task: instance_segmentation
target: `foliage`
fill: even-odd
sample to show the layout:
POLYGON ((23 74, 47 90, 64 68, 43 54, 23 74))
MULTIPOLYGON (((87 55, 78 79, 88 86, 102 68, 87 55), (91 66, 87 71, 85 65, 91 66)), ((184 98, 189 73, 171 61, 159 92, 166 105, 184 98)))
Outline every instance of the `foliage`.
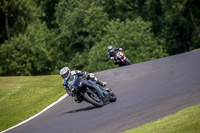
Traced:
POLYGON ((45 25, 46 24, 40 24, 39 22, 28 26, 26 31, 24 34, 20 34, 17 36, 12 38, 11 41, 7 41, 3 44, 1 45, 0 50, 0 57, 1 71, 1 75, 35 75, 50 74, 54 69, 55 61, 53 57, 55 56, 54 46, 52 38, 54 37, 54 36, 51 31, 49 31, 45 25))
POLYGON ((145 22, 139 17, 133 21, 127 20, 124 22, 119 21, 121 20, 112 21, 106 26, 107 32, 102 38, 102 41, 98 44, 94 46, 91 50, 89 54, 89 64, 86 68, 91 71, 98 71, 103 70, 114 67, 111 61, 108 62, 107 58, 106 60, 106 54, 107 49, 106 49, 108 45, 112 45, 115 47, 121 47, 123 48, 126 55, 131 61, 132 63, 136 63, 154 59, 162 57, 167 56, 167 54, 161 44, 165 42, 165 40, 163 39, 159 39, 155 37, 154 36, 150 31, 151 29, 151 23, 147 22, 145 22))
POLYGON ((128 58, 134 63, 146 61, 166 56, 189 51, 200 47, 200 11, 198 5, 200 5, 200 1, 196 0, 133 0, 99 0, 95 1, 91 0, 34 0, 2 0, 0 3, 0 18, 1 22, 0 29, 0 75, 29 75, 52 74, 58 73, 59 69, 65 65, 73 69, 78 69, 90 71, 98 71, 116 67, 112 62, 106 58, 106 49, 107 45, 112 45, 116 47, 123 47, 128 58))
POLYGON ((10 38, 14 36, 25 32, 27 25, 33 22, 35 19, 36 18, 42 14, 39 13, 41 13, 39 9, 37 9, 33 0, 8 0, 10 1, 5 0, 1 0, 0 5, 0 15, 1 15, 0 19, 1 23, 0 36, 0 43, 5 42, 3 41, 7 39, 10 40, 10 38))
POLYGON ((198 6, 200 3, 198 0, 182 0, 184 1, 176 0, 149 0, 145 2, 146 15, 147 14, 144 18, 153 22, 153 29, 154 33, 160 37, 164 37, 167 41, 166 40, 165 47, 166 47, 169 54, 175 54, 185 52, 200 47, 199 38, 199 24, 200 20, 198 16, 200 15, 200 10, 198 10, 198 6))
POLYGON ((68 67, 72 69, 75 69, 84 71, 84 66, 87 66, 88 64, 88 57, 89 55, 88 54, 89 50, 85 50, 85 51, 81 53, 79 52, 76 53, 76 54, 72 59, 69 64, 67 64, 68 67))
POLYGON ((95 3, 82 0, 75 1, 71 0, 67 1, 63 0, 57 5, 56 10, 56 21, 59 26, 59 30, 61 41, 61 46, 63 49, 59 52, 63 53, 64 61, 70 63, 71 68, 80 69, 81 69, 86 65, 87 65, 86 61, 82 61, 87 57, 87 54, 91 48, 93 46, 100 40, 103 35, 104 31, 104 26, 107 22, 107 14, 103 12, 103 11, 102 7, 97 6, 95 3), (82 58, 80 57, 86 57, 84 58, 80 59, 82 58), (67 61, 70 60, 72 61, 67 61))
POLYGON ((37 6, 43 11, 43 15, 41 16, 41 20, 46 22, 48 27, 48 28, 52 29, 50 28, 54 28, 58 25, 55 24, 55 15, 54 17, 55 9, 55 5, 59 3, 58 2, 61 0, 36 0, 37 6))

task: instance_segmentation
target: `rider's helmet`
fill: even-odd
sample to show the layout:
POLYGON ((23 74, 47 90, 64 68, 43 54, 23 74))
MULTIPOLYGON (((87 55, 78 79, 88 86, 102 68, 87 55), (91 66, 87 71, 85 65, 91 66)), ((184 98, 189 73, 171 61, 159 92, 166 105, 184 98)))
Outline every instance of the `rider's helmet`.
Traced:
POLYGON ((107 50, 111 50, 113 48, 110 44, 107 48, 109 49, 107 50))
POLYGON ((70 76, 71 72, 69 68, 67 67, 63 67, 60 71, 60 75, 64 78, 62 79, 68 80, 70 76))

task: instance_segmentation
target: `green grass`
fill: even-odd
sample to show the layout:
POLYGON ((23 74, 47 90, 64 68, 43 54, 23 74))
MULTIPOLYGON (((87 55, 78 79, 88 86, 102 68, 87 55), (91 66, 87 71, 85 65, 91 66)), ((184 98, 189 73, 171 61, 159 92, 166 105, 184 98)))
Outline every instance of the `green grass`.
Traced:
POLYGON ((192 50, 192 51, 196 51, 200 50, 200 48, 196 49, 192 50))
POLYGON ((140 127, 130 130, 123 132, 126 133, 200 133, 200 105, 198 105, 188 108, 176 113, 169 116, 167 116, 164 118, 151 123, 148 123, 140 127))
POLYGON ((7 77, 0 77, 0 131, 2 131, 17 124, 22 121, 30 117, 39 112, 46 107, 55 101, 63 95, 65 94, 65 92, 62 86, 62 78, 58 75, 54 75, 50 76, 29 76, 7 77))

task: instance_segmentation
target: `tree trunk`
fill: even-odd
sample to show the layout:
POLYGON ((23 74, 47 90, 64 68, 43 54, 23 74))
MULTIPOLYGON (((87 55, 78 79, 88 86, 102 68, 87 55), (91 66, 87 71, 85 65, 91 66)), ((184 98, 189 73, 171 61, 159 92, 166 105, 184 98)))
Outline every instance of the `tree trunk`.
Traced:
POLYGON ((196 32, 199 33, 199 31, 194 19, 191 9, 190 4, 189 6, 189 10, 191 19, 196 32))
POLYGON ((8 40, 10 41, 10 35, 8 22, 8 17, 9 16, 5 15, 5 24, 7 35, 8 40))

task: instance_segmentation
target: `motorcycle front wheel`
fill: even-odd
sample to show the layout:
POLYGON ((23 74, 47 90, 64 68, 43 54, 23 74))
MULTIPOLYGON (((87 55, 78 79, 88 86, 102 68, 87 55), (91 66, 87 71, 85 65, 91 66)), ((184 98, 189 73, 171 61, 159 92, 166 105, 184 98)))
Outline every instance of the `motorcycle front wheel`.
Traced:
POLYGON ((129 59, 126 59, 126 63, 127 65, 131 65, 131 63, 129 59))
POLYGON ((102 107, 104 104, 102 100, 103 99, 101 99, 94 93, 90 91, 86 91, 84 94, 84 96, 85 100, 97 107, 102 107))
POLYGON ((110 102, 115 102, 117 100, 117 96, 113 93, 111 93, 110 96, 110 102))

